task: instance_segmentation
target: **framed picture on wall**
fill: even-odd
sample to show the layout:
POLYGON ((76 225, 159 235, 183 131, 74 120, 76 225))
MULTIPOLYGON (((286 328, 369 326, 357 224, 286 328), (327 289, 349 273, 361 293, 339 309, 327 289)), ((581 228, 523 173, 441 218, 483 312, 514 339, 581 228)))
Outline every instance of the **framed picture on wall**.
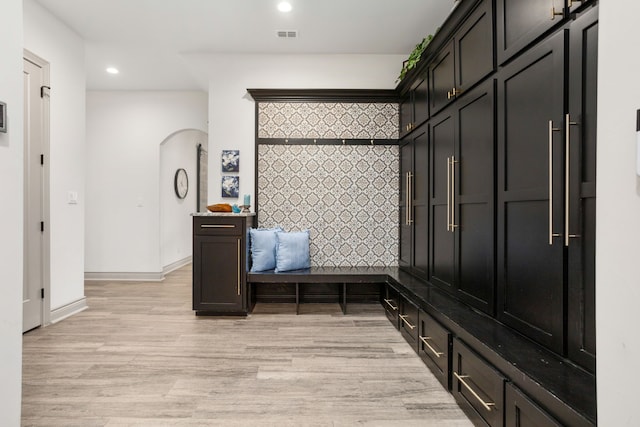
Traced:
POLYGON ((223 150, 221 158, 222 164, 222 172, 239 172, 239 150, 223 150))
POLYGON ((239 176, 222 176, 222 187, 221 185, 222 192, 222 197, 235 198, 239 196, 239 176))

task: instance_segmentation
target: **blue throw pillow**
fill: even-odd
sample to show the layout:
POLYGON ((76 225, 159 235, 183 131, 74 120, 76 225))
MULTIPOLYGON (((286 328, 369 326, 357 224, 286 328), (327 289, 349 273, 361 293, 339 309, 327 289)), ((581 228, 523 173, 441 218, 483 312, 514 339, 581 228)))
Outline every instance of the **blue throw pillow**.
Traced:
POLYGON ((276 248, 276 262, 275 273, 280 272, 310 268, 310 253, 309 249, 310 235, 309 230, 304 230, 299 232, 276 232, 277 245, 276 248))
POLYGON ((251 258, 252 262, 250 271, 253 272, 272 270, 276 267, 276 244, 277 246, 276 232, 283 230, 277 226, 277 228, 261 229, 254 229, 252 227, 249 231, 251 258))

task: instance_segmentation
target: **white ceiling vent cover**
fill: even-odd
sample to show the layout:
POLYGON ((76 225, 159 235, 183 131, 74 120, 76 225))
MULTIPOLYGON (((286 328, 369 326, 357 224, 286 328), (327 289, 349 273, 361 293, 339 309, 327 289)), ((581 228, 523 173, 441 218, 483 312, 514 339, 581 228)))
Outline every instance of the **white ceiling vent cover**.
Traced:
POLYGON ((278 38, 297 38, 298 36, 298 31, 296 30, 278 30, 276 33, 278 38))

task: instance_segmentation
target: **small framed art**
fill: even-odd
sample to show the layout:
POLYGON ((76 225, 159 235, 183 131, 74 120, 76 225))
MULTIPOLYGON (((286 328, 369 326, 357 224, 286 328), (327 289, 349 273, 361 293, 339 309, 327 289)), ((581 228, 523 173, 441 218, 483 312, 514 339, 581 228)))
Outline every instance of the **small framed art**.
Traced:
POLYGON ((239 195, 239 176, 222 176, 222 187, 221 185, 222 192, 222 197, 233 198, 237 198, 239 195))
POLYGON ((223 150, 221 158, 222 166, 222 172, 239 172, 239 150, 223 150))

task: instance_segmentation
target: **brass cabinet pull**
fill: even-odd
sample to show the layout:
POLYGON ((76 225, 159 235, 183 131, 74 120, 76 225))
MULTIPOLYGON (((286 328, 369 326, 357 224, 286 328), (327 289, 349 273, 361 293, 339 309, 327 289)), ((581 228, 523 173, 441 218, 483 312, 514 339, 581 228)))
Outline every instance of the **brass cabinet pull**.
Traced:
POLYGON ((408 176, 408 195, 409 193, 408 202, 409 200, 408 207, 408 225, 411 225, 413 222, 413 211, 412 213, 413 202, 412 197, 413 199, 413 173, 409 171, 408 176))
POLYGON ((478 401, 487 411, 491 411, 495 404, 494 402, 485 402, 470 386, 464 379, 471 378, 467 375, 460 375, 456 372, 452 373, 464 387, 467 388, 478 401))
POLYGON ((241 294, 241 243, 239 238, 237 241, 237 256, 238 254, 237 263, 238 270, 237 283, 237 293, 239 297, 241 294))
POLYGON ((447 231, 452 231, 451 224, 450 206, 451 200, 450 201, 451 196, 451 192, 450 190, 451 184, 450 179, 451 181, 451 166, 450 157, 447 157, 447 231))
POLYGON ((409 185, 409 172, 407 172, 405 178, 405 225, 410 225, 409 214, 410 210, 410 206, 409 185))
POLYGON ((394 301, 390 299, 384 299, 384 301, 392 310, 397 311, 398 309, 398 307, 392 303, 394 302, 394 301))
POLYGON ((553 237, 558 237, 562 234, 553 233, 553 131, 560 131, 561 129, 553 127, 553 121, 549 119, 548 126, 548 132, 549 166, 549 245, 553 245, 553 237))
POLYGON ((454 232, 458 225, 455 224, 455 185, 455 165, 457 162, 454 155, 451 158, 451 232, 454 232))
POLYGON ((445 353, 436 351, 428 342, 428 340, 431 340, 431 337, 426 337, 420 336, 419 338, 437 358, 440 358, 445 353))
POLYGON ((452 94, 449 90, 447 93, 447 98, 449 101, 452 97, 452 94))
POLYGON ((201 224, 201 226, 199 226, 203 229, 210 228, 234 228, 237 226, 233 225, 214 224, 201 224))
POLYGON ((399 315, 400 319, 412 330, 415 329, 416 326, 411 324, 407 319, 408 316, 406 315, 399 315))
POLYGON ((570 224, 570 218, 569 214, 570 212, 570 140, 571 134, 570 129, 572 125, 574 126, 578 124, 577 122, 571 122, 570 114, 566 114, 565 137, 566 138, 565 145, 565 231, 564 233, 565 237, 564 242, 565 246, 569 247, 569 239, 577 237, 577 235, 571 235, 569 230, 570 224))

